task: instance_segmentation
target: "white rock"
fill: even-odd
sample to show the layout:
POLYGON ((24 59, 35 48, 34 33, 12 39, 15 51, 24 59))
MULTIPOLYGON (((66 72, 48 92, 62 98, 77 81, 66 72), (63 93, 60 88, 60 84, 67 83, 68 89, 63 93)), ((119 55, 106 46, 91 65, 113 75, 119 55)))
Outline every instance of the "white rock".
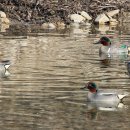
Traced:
POLYGON ((109 17, 110 22, 109 20, 110 24, 111 25, 117 25, 118 21, 110 16, 109 17))
POLYGON ((43 23, 42 26, 42 28, 47 29, 48 29, 48 23, 43 23))
POLYGON ((106 13, 107 15, 111 17, 119 13, 119 9, 115 10, 113 10, 106 13))
POLYGON ((109 18, 104 14, 100 14, 100 16, 99 14, 95 20, 95 22, 99 23, 100 24, 106 24, 104 23, 109 22, 109 18))
POLYGON ((87 26, 88 26, 88 27, 92 25, 92 24, 88 22, 85 22, 81 25, 87 26))
POLYGON ((115 19, 113 18, 109 20, 111 21, 109 22, 119 22, 115 19))
POLYGON ((0 27, 0 32, 6 32, 6 28, 7 30, 9 28, 9 24, 1 24, 0 27))
POLYGON ((75 28, 79 28, 80 27, 79 23, 71 23, 71 26, 75 28))
POLYGON ((81 14, 85 19, 90 20, 92 19, 87 12, 83 11, 82 10, 81 14))
POLYGON ((0 18, 0 24, 9 24, 10 22, 8 18, 0 18))
POLYGON ((55 29, 57 27, 52 23, 43 23, 42 26, 44 29, 55 29))
POLYGON ((62 29, 66 28, 65 27, 65 24, 62 22, 57 22, 56 24, 57 28, 62 29))
POLYGON ((110 25, 117 25, 118 23, 119 22, 115 19, 111 19, 110 21, 110 25))
POLYGON ((78 14, 72 14, 71 16, 70 14, 70 19, 75 22, 77 23, 81 23, 85 21, 85 18, 82 16, 78 14))
POLYGON ((107 33, 105 32, 109 30, 109 26, 107 25, 99 25, 98 30, 99 31, 104 34, 107 33))
POLYGON ((2 11, 0 11, 0 18, 6 18, 6 14, 2 11))
POLYGON ((53 23, 49 23, 48 26, 49 29, 55 29, 56 27, 53 23))

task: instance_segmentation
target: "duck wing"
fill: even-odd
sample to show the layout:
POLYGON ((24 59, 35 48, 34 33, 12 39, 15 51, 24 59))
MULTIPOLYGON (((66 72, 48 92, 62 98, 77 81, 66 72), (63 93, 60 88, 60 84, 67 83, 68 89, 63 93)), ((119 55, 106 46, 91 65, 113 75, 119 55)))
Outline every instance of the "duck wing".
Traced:
POLYGON ((125 91, 121 90, 109 89, 105 89, 107 90, 100 90, 98 91, 98 95, 102 95, 106 96, 115 95, 120 99, 123 99, 124 97, 129 95, 129 93, 125 91))
POLYGON ((6 69, 8 69, 11 63, 10 64, 10 60, 3 60, 5 61, 1 61, 0 64, 1 65, 5 66, 6 69))
POLYGON ((100 95, 114 95, 118 93, 116 91, 105 89, 107 90, 99 90, 98 93, 100 95))

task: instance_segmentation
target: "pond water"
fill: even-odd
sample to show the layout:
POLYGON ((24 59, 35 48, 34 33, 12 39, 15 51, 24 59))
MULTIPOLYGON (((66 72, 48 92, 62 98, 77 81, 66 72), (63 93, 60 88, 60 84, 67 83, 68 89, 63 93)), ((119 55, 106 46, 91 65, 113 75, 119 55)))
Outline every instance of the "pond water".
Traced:
POLYGON ((82 87, 89 81, 94 80, 101 89, 120 89, 124 91, 130 92, 130 76, 129 76, 125 61, 130 59, 128 55, 121 55, 114 58, 105 58, 101 60, 98 53, 100 45, 94 45, 93 43, 99 39, 103 35, 111 36, 113 40, 130 43, 130 31, 129 26, 125 26, 117 28, 111 28, 107 26, 102 27, 92 30, 84 27, 84 30, 79 28, 75 28, 68 32, 49 33, 47 32, 32 32, 25 36, 16 36, 0 35, 0 56, 1 60, 11 60, 11 65, 8 71, 5 75, 0 77, 0 128, 3 130, 21 130, 25 129, 32 130, 111 130, 129 130, 130 126, 130 96, 124 99, 124 104, 123 108, 118 108, 117 106, 112 110, 110 105, 109 109, 99 109, 91 104, 87 103, 87 92, 80 89, 82 87))

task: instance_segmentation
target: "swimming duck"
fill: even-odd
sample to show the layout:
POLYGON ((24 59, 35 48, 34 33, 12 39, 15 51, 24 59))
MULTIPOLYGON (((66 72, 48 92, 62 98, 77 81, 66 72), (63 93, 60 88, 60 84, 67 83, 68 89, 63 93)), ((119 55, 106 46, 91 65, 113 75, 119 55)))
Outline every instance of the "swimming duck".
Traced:
POLYGON ((113 44, 110 39, 111 38, 109 38, 105 36, 101 37, 99 41, 93 44, 101 44, 104 46, 100 47, 99 54, 103 53, 107 53, 111 54, 116 53, 120 54, 121 53, 127 53, 127 55, 130 50, 130 46, 129 46, 125 44, 118 44, 120 45, 116 44, 113 44))
POLYGON ((7 77, 9 74, 8 69, 10 65, 10 61, 8 60, 4 61, 1 61, 0 64, 0 77, 7 77))
POLYGON ((126 74, 130 76, 130 61, 125 61, 126 66, 127 70, 126 74))
POLYGON ((97 105, 99 104, 103 106, 111 106, 111 107, 120 105, 120 104, 125 96, 128 96, 128 92, 125 92, 121 90, 117 90, 113 89, 115 90, 111 89, 99 90, 96 84, 97 83, 92 82, 88 82, 83 89, 87 89, 89 90, 88 95, 87 97, 89 102, 93 102, 97 104, 97 105))

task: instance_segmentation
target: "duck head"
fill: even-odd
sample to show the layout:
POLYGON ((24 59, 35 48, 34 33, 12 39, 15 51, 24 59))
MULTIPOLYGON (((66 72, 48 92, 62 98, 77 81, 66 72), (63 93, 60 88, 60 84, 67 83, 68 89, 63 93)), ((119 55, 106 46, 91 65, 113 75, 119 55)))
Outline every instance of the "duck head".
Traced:
POLYGON ((99 41, 93 44, 102 44, 104 46, 110 46, 111 44, 111 42, 109 38, 105 36, 101 37, 99 41))
POLYGON ((98 89, 97 90, 97 86, 96 83, 92 82, 88 82, 85 86, 85 87, 81 89, 87 89, 92 93, 96 93, 98 89))

